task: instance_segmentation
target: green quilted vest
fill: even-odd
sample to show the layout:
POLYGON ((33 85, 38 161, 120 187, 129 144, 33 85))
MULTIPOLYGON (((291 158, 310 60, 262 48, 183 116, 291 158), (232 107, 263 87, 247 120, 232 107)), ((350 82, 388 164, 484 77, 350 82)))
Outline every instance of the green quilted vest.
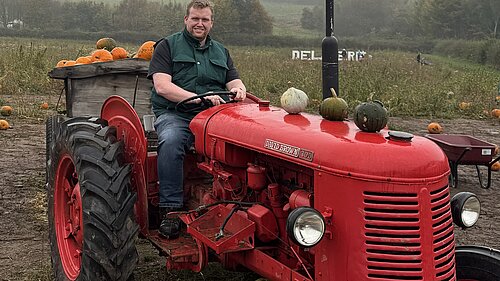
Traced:
MULTIPOLYGON (((172 82, 178 86, 188 91, 193 92, 199 95, 209 91, 220 91, 226 89, 225 85, 226 73, 228 69, 227 62, 227 57, 225 49, 219 42, 212 40, 208 37, 204 46, 200 47, 199 41, 185 30, 166 37, 169 43, 173 65, 172 82)), ((157 94, 153 86, 151 98, 153 107, 153 111, 157 117, 168 110, 173 110, 176 103, 172 102, 157 94)), ((181 114, 187 117, 191 118, 199 112, 194 112, 189 114, 181 114)))

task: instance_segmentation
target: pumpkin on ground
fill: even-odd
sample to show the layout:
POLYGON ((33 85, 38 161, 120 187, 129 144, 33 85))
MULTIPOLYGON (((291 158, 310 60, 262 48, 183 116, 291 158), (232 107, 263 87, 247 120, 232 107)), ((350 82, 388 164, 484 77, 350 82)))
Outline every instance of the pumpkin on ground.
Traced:
POLYGON ((382 102, 378 101, 368 101, 360 104, 355 108, 354 113, 354 121, 358 128, 363 131, 370 132, 377 132, 384 128, 387 124, 388 120, 387 111, 382 102))
POLYGON ((111 53, 113 57, 113 60, 124 59, 128 57, 128 53, 127 52, 124 48, 120 47, 116 47, 112 49, 111 53))
POLYGON ((68 60, 62 59, 64 60, 60 60, 56 65, 56 67, 64 67, 66 63, 68 60))
POLYGON ((443 128, 442 127, 439 123, 435 122, 431 122, 428 126, 427 129, 429 133, 434 134, 439 134, 443 132, 443 128))
POLYGON ((134 57, 146 60, 151 60, 153 54, 155 41, 145 41, 141 46, 134 57))
POLYGON ((307 94, 301 90, 291 87, 284 92, 280 98, 281 106, 285 111, 291 114, 297 114, 303 111, 307 106, 309 100, 307 94))
POLYGON ((10 128, 10 126, 8 122, 6 120, 0 119, 0 130, 5 130, 10 128))
POLYGON ((12 113, 12 107, 10 106, 2 106, 0 109, 0 114, 3 116, 10 116, 12 113))
POLYGON ((499 161, 495 162, 491 167, 491 170, 494 171, 500 171, 500 162, 499 161))
POLYGON ((322 117, 327 120, 334 121, 342 121, 348 117, 348 106, 347 102, 343 99, 338 97, 334 89, 331 87, 332 96, 323 100, 320 105, 319 112, 322 117))
POLYGON ((82 57, 77 58, 76 63, 77 64, 88 64, 92 63, 92 60, 86 56, 82 57))
POLYGON ((493 117, 500 118, 500 109, 493 109, 491 112, 491 116, 493 117))
POLYGON ((104 49, 110 51, 114 49, 117 45, 115 40, 113 38, 109 38, 105 37, 107 38, 102 38, 97 41, 96 44, 96 49, 104 49))
POLYGON ((49 108, 49 104, 47 102, 43 102, 40 106, 40 108, 45 110, 49 108))
POLYGON ((112 56, 111 52, 108 51, 104 49, 97 49, 99 50, 95 50, 92 54, 92 62, 102 62, 109 61, 113 60, 113 56, 112 56))
POLYGON ((471 102, 460 102, 459 104, 459 108, 462 110, 466 110, 470 108, 471 106, 471 102))

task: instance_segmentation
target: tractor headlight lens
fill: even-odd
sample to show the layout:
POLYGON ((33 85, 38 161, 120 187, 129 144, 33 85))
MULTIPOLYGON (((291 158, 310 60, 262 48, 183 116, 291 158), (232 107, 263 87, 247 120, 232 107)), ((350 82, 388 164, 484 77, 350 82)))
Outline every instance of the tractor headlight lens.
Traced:
POLYGON ((454 223, 463 228, 468 228, 474 226, 478 220, 480 215, 480 208, 481 210, 480 202, 476 195, 472 193, 468 192, 460 192, 455 195, 451 200, 451 206, 453 219, 454 223))
POLYGON ((323 216, 319 212, 314 209, 307 207, 302 207, 293 210, 288 217, 287 224, 287 232, 292 241, 303 247, 311 247, 315 245, 321 241, 325 231, 325 224, 323 216))

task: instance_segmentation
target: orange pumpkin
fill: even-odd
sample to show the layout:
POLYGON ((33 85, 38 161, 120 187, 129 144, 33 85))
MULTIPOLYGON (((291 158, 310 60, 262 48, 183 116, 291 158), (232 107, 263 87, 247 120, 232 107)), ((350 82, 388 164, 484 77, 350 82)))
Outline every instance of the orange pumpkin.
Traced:
POLYGON ((92 60, 86 56, 82 57, 77 58, 76 63, 77 64, 88 64, 92 63, 92 60))
POLYGON ((429 123, 427 129, 429 133, 434 134, 439 134, 443 132, 443 129, 441 125, 440 124, 436 122, 429 123))
POLYGON ((76 63, 77 62, 73 60, 69 60, 64 64, 65 68, 67 66, 74 66, 76 63))
POLYGON ((1 119, 0 122, 0 130, 5 130, 10 128, 10 127, 9 123, 5 120, 1 119))
POLYGON ((40 106, 40 108, 45 110, 49 108, 49 104, 47 102, 43 102, 40 106))
POLYGON ((63 60, 65 59, 61 60, 56 64, 56 67, 64 67, 66 63, 68 60, 63 60))
POLYGON ((113 56, 112 56, 111 52, 108 51, 104 49, 97 49, 99 50, 95 50, 92 54, 92 62, 102 62, 109 61, 113 60, 113 56))
POLYGON ((10 106, 2 106, 0 109, 0 114, 3 116, 10 116, 12 112, 12 107, 10 106))
POLYGON ((500 116, 500 109, 493 109, 491 112, 491 116, 494 117, 495 117, 499 118, 500 116))
POLYGON ((494 163, 491 167, 491 171, 499 171, 500 169, 500 162, 498 161, 494 163))
POLYGON ((146 60, 151 60, 153 54, 155 41, 145 41, 138 50, 136 55, 133 57, 135 57, 146 60))
POLYGON ((117 46, 116 41, 112 38, 100 38, 96 43, 96 49, 104 49, 110 51, 117 46))
POLYGON ((120 47, 116 47, 111 51, 112 57, 113 55, 113 60, 124 59, 128 57, 128 53, 127 52, 124 48, 120 47))

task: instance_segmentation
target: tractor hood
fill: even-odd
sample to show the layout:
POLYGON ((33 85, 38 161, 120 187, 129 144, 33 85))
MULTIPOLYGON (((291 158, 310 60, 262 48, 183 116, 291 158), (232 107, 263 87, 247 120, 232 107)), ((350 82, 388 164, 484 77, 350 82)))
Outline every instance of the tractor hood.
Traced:
POLYGON ((279 108, 262 104, 229 104, 211 108, 200 113, 191 122, 190 127, 195 136, 195 147, 198 152, 216 160, 224 159, 224 145, 229 144, 248 150, 266 154, 318 170, 362 179, 412 183, 437 180, 450 173, 446 156, 436 144, 423 137, 415 136, 410 140, 389 139, 388 130, 383 130, 377 133, 362 132, 352 121, 328 121, 317 115, 304 113, 291 115, 279 108))

